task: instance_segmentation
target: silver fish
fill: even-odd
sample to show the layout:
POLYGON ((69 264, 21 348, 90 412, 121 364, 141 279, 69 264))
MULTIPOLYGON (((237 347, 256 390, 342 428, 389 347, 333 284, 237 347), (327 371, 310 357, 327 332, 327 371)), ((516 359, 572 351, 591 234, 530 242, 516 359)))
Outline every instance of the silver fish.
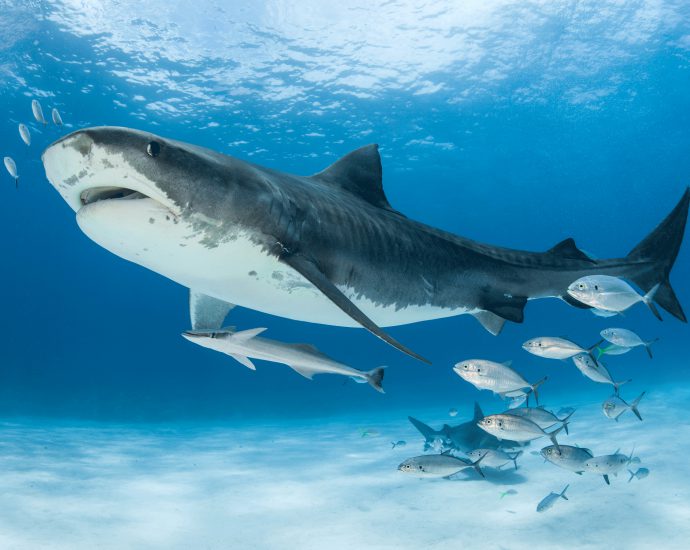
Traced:
POLYGON ((581 475, 585 470, 585 462, 593 457, 593 453, 589 449, 566 445, 560 445, 559 448, 554 445, 542 448, 539 454, 547 461, 559 467, 576 473, 581 475))
POLYGON ((391 442, 392 446, 392 449, 394 449, 397 447, 402 447, 406 446, 406 441, 402 440, 400 440, 396 442, 391 442))
POLYGON ((537 424, 540 428, 545 429, 549 428, 559 423, 563 424, 566 434, 568 434, 568 421, 570 417, 575 411, 570 412, 565 418, 559 418, 551 412, 539 407, 535 408, 529 407, 525 407, 506 411, 502 414, 510 414, 524 417, 537 424))
POLYGON ((29 130, 27 126, 22 123, 21 122, 18 126, 18 130, 21 138, 27 146, 31 146, 31 135, 29 130))
POLYGON ((570 487, 567 484, 561 493, 556 493, 552 492, 541 500, 537 506, 536 511, 539 512, 543 512, 548 510, 561 498, 565 500, 569 500, 565 495, 566 490, 570 487))
POLYGON ((651 345, 658 340, 658 338, 649 341, 645 341, 632 331, 622 328, 608 328, 601 331, 601 336, 613 345, 625 348, 631 348, 640 346, 644 346, 650 358, 652 358, 651 345))
POLYGON ((578 279, 568 287, 567 292, 571 297, 591 307, 612 312, 623 312, 637 303, 641 302, 648 306, 654 315, 661 321, 661 317, 653 301, 660 284, 654 285, 647 294, 641 295, 630 286, 627 282, 620 278, 607 275, 590 275, 578 279))
POLYGON ((53 108, 51 114, 53 123, 58 126, 63 126, 63 122, 59 112, 57 108, 53 108))
POLYGON ((523 349, 535 355, 546 358, 564 360, 572 357, 575 355, 583 353, 590 353, 602 342, 599 342, 593 346, 586 349, 571 341, 560 337, 539 337, 528 340, 522 344, 523 349))
POLYGON ((479 466, 482 458, 473 462, 463 458, 453 456, 447 452, 437 455, 421 455, 407 459, 398 466, 398 470, 404 473, 414 474, 420 477, 449 477, 466 469, 473 468, 483 477, 485 477, 479 466))
POLYGON ((638 468, 635 472, 628 470, 630 477, 628 480, 628 483, 632 481, 633 478, 637 478, 639 480, 646 478, 649 474, 650 473, 649 469, 642 467, 643 468, 638 468))
POLYGON ((606 484, 610 485, 609 475, 615 475, 632 461, 634 449, 629 456, 624 455, 618 452, 610 455, 604 455, 591 458, 584 463, 584 467, 585 471, 603 476, 606 484))
POLYGON ((483 459, 481 464, 486 467, 490 467, 499 469, 512 461, 516 470, 517 468, 517 458, 522 455, 523 451, 518 451, 514 453, 510 453, 505 451, 493 449, 476 449, 466 453, 471 460, 483 459))
POLYGON ((514 489, 508 489, 508 490, 501 493, 500 495, 500 499, 502 499, 506 496, 518 494, 518 491, 514 489))
POLYGON ((4 159, 4 164, 8 172, 15 180, 15 186, 18 187, 19 176, 18 176, 16 164, 11 157, 6 156, 4 159))
POLYGON ((44 125, 48 125, 44 117, 41 105, 38 100, 34 99, 32 102, 32 110, 35 120, 44 125))
POLYGON ((472 359, 457 363, 453 368, 454 372, 477 388, 490 390, 502 397, 520 397, 533 392, 538 403, 537 387, 545 381, 546 377, 531 385, 521 375, 511 368, 512 362, 499 363, 482 359, 472 359), (530 390, 523 391, 526 387, 530 390))
POLYGON ((618 421, 618 419, 625 411, 629 409, 637 416, 640 421, 643 420, 639 412, 638 407, 640 401, 646 392, 642 392, 633 402, 629 404, 625 401, 617 394, 610 397, 602 403, 602 409, 604 414, 609 418, 618 421))
POLYGON ((453 417, 457 416, 458 412, 459 411, 455 408, 451 408, 450 410, 449 408, 449 414, 452 418, 453 417))
POLYGON ((586 377, 596 382, 609 384, 613 385, 616 395, 618 394, 620 386, 630 381, 630 379, 617 382, 613 380, 611 375, 607 368, 600 362, 594 359, 589 354, 581 354, 573 357, 573 362, 580 372, 586 377))
POLYGON ((564 425, 549 433, 545 432, 539 425, 528 419, 511 414, 493 414, 485 417, 477 423, 479 427, 499 439, 508 439, 519 442, 530 441, 542 437, 549 437, 555 446, 559 447, 555 436, 564 428, 564 425))

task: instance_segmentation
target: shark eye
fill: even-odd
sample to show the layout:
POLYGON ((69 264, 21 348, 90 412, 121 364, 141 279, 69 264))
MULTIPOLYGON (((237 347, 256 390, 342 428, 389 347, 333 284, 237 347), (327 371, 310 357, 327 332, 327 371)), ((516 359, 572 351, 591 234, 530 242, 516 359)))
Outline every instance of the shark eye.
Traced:
POLYGON ((209 335, 209 337, 215 339, 217 337, 217 333, 215 332, 211 332, 209 335))
POLYGON ((156 141, 152 141, 148 143, 147 148, 147 154, 152 157, 156 157, 160 154, 161 148, 160 144, 156 141))

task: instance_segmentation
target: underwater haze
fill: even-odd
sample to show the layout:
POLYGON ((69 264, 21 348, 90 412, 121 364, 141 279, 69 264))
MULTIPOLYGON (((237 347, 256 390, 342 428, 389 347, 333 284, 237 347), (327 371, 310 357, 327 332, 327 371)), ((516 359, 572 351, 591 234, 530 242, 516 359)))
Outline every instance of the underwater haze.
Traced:
MULTIPOLYGON (((661 309, 662 323, 641 302, 615 317, 600 317, 558 299, 530 300, 521 323, 507 322, 499 336, 490 335, 470 314, 386 328, 386 332, 433 363, 426 366, 363 330, 296 321, 237 306, 226 321, 240 330, 267 327, 262 336, 283 342, 309 342, 333 359, 364 372, 385 364, 384 395, 345 376, 319 375, 309 380, 282 364, 257 360, 255 372, 226 355, 192 344, 180 335, 190 329, 189 290, 96 244, 79 229, 73 212, 49 182, 40 156, 51 143, 74 131, 94 126, 121 126, 208 148, 274 170, 308 177, 366 144, 379 144, 385 193, 392 207, 413 220, 490 245, 542 253, 570 236, 589 258, 623 258, 670 213, 690 186, 690 5, 682 1, 364 1, 320 2, 176 0, 0 1, 0 88, 2 155, 16 162, 18 181, 4 170, 0 179, 0 279, 4 291, 0 367, 0 548, 558 548, 685 548, 690 535, 689 326, 661 309), (397 470, 405 459, 450 449, 451 455, 467 456, 443 437, 427 439, 407 420, 410 415, 437 430, 474 420, 475 400, 486 415, 504 412, 510 401, 472 386, 452 371, 455 363, 472 358, 508 362, 531 383, 547 376, 537 393, 548 410, 576 409, 558 443, 590 449, 595 456, 623 453, 629 460, 609 485, 589 470, 580 475, 544 462, 538 452, 552 441, 533 440, 512 465, 429 480, 397 470), (530 355, 521 345, 530 338, 559 335, 589 349, 608 327, 625 327, 651 342, 652 358, 640 346, 625 354, 601 356, 615 381, 627 406, 639 395, 640 422, 630 409, 613 421, 601 408, 614 389, 584 377, 572 363, 530 355), (567 484, 567 493, 542 514, 535 507, 550 492, 560 493, 567 484), (31 100, 39 100, 48 124, 35 120, 31 100), (27 125, 32 143, 23 143, 17 125, 27 125), (64 125, 51 121, 51 109, 58 109, 64 125), (650 475, 628 478, 641 467, 650 475)), ((680 303, 690 309, 690 243, 683 243, 669 278, 680 303)))

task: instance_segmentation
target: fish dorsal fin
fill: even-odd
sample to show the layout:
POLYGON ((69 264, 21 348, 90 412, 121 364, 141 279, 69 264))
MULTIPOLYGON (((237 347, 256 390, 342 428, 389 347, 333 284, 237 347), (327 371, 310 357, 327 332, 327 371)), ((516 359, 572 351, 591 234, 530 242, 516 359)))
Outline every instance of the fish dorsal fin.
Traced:
POLYGON ((474 409, 474 415, 473 419, 474 421, 478 421, 484 418, 483 412, 479 404, 475 400, 474 409))
POLYGON ((577 247, 577 246, 573 238, 567 238, 557 244, 546 252, 547 254, 564 258, 582 260, 594 263, 595 261, 577 247))
POLYGON ((312 176, 312 178, 347 191, 374 206, 397 213, 390 205, 385 195, 382 184, 382 168, 378 145, 373 144, 359 148, 346 155, 322 171, 312 176))

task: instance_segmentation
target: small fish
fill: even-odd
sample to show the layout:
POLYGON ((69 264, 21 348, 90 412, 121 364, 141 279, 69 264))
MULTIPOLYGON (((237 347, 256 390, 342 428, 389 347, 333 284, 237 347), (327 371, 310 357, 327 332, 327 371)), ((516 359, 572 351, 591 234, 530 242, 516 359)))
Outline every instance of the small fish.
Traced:
POLYGON ((531 385, 521 375, 511 368, 512 362, 499 363, 482 359, 471 359, 457 363, 453 368, 454 372, 464 380, 470 383, 480 390, 487 389, 504 398, 519 397, 534 393, 536 402, 538 402, 538 395, 537 388, 545 381, 546 377, 531 385))
POLYGON ((400 440, 396 442, 391 442, 392 446, 392 449, 394 449, 397 447, 402 447, 406 446, 406 441, 402 440, 400 440))
POLYGON ((632 481, 633 478, 637 478, 639 480, 646 478, 649 474, 650 473, 649 469, 642 467, 644 468, 639 468, 634 472, 629 469, 628 470, 630 477, 628 481, 628 483, 632 481))
POLYGON ((19 175, 18 177, 17 169, 16 165, 14 161, 11 157, 6 156, 4 159, 4 164, 8 172, 15 180, 15 186, 18 187, 19 175))
POLYGON ((376 437, 380 435, 379 431, 375 429, 364 429, 359 433, 361 433, 360 437, 362 438, 369 437, 376 437))
POLYGON ((535 408, 531 407, 526 407, 503 412, 506 414, 510 414, 520 416, 527 418, 538 425, 541 429, 546 429, 551 427, 558 423, 562 423, 567 435, 568 433, 568 421, 570 417, 575 411, 570 412, 565 418, 559 418, 551 412, 539 407, 535 408))
POLYGON ((584 463, 585 471, 596 474, 602 475, 607 485, 610 485, 609 474, 617 475, 617 473, 631 462, 633 458, 634 448, 629 457, 618 452, 610 455, 604 455, 591 458, 584 463))
POLYGON ((469 468, 473 468, 483 477, 485 477, 479 466, 482 458, 473 462, 463 458, 453 456, 448 452, 436 455, 421 455, 406 460, 398 466, 398 470, 404 473, 408 473, 415 474, 421 477, 443 477, 447 478, 464 470, 469 468))
POLYGON ((43 112, 41 105, 38 100, 34 99, 32 102, 32 111, 36 121, 44 125, 48 125, 44 117, 43 112))
POLYGON ((638 418, 641 422, 643 420, 639 412, 638 407, 640 401, 646 392, 642 392, 633 402, 629 404, 625 401, 617 394, 612 396, 602 403, 602 409, 604 414, 609 418, 618 421, 618 418, 628 409, 632 411, 638 418))
POLYGON ((51 115, 53 123, 58 126, 63 126, 63 122, 61 118, 60 114, 57 108, 53 108, 51 112, 51 115))
POLYGON ((567 445, 560 445, 558 448, 554 445, 545 447, 538 453, 547 461, 559 467, 581 475, 585 470, 585 462, 593 458, 593 454, 589 449, 567 445))
POLYGON ((584 304, 602 310, 618 313, 623 312, 637 303, 641 302, 648 306, 654 315, 661 321, 661 317, 653 301, 660 284, 655 285, 644 296, 635 291, 627 282, 620 278, 606 275, 592 275, 580 278, 571 284, 567 290, 569 295, 584 304))
POLYGON ((644 346, 650 358, 652 358, 651 345, 659 339, 647 341, 642 340, 635 332, 622 328, 609 328, 601 331, 601 336, 613 345, 625 348, 631 348, 640 346, 644 346))
POLYGON ((514 453, 509 453, 501 450, 489 449, 476 449, 466 453, 471 460, 483 459, 482 465, 498 469, 512 461, 516 470, 517 468, 517 458, 522 455, 523 451, 518 451, 514 453))
POLYGON ((455 408, 450 408, 448 412, 451 417, 453 417, 457 416, 458 412, 459 411, 455 408))
POLYGON ((518 491, 514 489, 509 489, 506 491, 501 493, 500 495, 500 499, 503 499, 505 496, 514 495, 518 494, 518 491))
POLYGON ((562 407, 556 412, 557 416, 567 416, 576 410, 572 407, 562 407))
POLYGON ((601 343, 601 341, 587 349, 583 348, 577 344, 564 338, 556 337, 540 337, 529 340, 522 344, 523 349, 535 355, 546 358, 564 360, 579 354, 584 353, 591 354, 594 349, 601 343))
POLYGON ((617 382, 613 380, 611 375, 607 368, 600 362, 594 359, 589 354, 580 354, 572 358, 575 365, 582 374, 589 379, 599 383, 605 383, 613 385, 616 396, 619 391, 620 386, 630 381, 630 379, 617 382))
POLYGON ((19 133, 21 138, 27 146, 31 146, 31 137, 30 132, 27 126, 22 123, 20 123, 18 127, 19 133))
POLYGON ((569 500, 565 495, 566 490, 570 487, 567 484, 561 493, 556 493, 552 492, 541 500, 537 506, 536 511, 539 512, 543 512, 548 510, 561 498, 565 500, 569 500))
POLYGON ((540 426, 529 419, 511 414, 493 414, 485 417, 477 423, 478 426, 495 437, 501 440, 507 439, 520 442, 529 441, 542 437, 549 437, 555 446, 558 447, 556 436, 565 426, 562 426, 552 432, 546 433, 540 426))

